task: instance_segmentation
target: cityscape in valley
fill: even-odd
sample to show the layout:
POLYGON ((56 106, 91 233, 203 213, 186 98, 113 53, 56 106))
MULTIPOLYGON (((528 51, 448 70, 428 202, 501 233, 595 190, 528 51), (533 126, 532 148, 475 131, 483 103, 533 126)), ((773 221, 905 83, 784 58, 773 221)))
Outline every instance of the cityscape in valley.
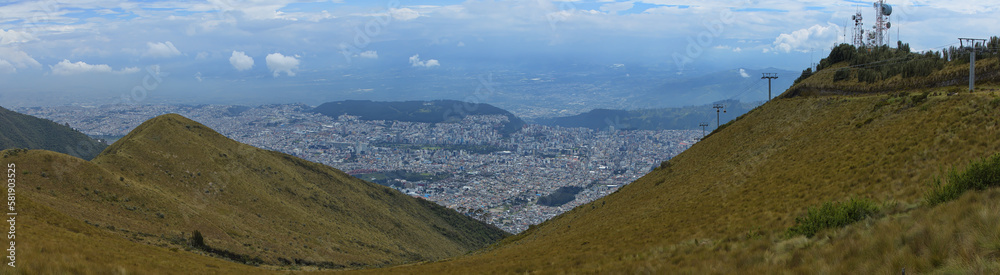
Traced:
POLYGON ((456 123, 424 123, 393 121, 367 121, 346 115, 331 117, 311 112, 312 107, 300 104, 265 105, 254 107, 222 105, 187 106, 177 105, 128 105, 120 104, 95 107, 68 106, 23 108, 18 111, 69 126, 93 137, 112 141, 125 135, 141 123, 162 114, 176 113, 202 123, 230 138, 256 147, 279 151, 334 167, 362 179, 390 186, 406 194, 432 201, 495 225, 511 233, 517 233, 566 211, 604 196, 633 181, 694 144, 703 134, 701 130, 672 130, 600 131, 588 129, 529 125, 505 138, 494 126, 508 119, 500 115, 472 115, 456 123))
POLYGON ((471 0, 344 1, 340 0, 100 0, 0 0, 0 167, 6 187, 4 259, 0 274, 719 274, 992 274, 1000 270, 1000 8, 997 1, 892 0, 855 1, 471 0))

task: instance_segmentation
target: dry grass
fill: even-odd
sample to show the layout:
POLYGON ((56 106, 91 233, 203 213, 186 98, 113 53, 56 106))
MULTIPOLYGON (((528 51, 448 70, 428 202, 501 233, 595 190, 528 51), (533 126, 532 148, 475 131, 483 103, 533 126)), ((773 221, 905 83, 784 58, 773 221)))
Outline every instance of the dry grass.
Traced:
MULTIPOLYGON (((573 210, 487 250, 469 256, 436 263, 383 270, 375 272, 464 273, 487 269, 503 273, 542 272, 641 272, 688 271, 692 273, 734 273, 749 268, 782 264, 771 272, 836 273, 857 264, 856 271, 889 270, 872 267, 897 261, 848 252, 862 250, 861 244, 827 239, 823 232, 857 231, 875 220, 869 220, 841 229, 821 231, 819 237, 784 239, 783 233, 808 206, 855 197, 912 204, 920 201, 931 180, 952 164, 963 163, 1000 151, 1000 110, 991 107, 992 95, 981 93, 947 97, 935 95, 916 105, 909 98, 884 95, 805 97, 776 100, 764 105, 671 160, 671 167, 653 172, 609 196, 573 210), (829 267, 808 266, 815 254, 828 258, 829 267)), ((914 266, 915 272, 929 267, 886 246, 875 246, 865 252, 899 258, 899 266, 914 266)), ((952 254, 941 254, 945 266, 956 260, 952 254)), ((912 222, 928 227, 927 217, 912 222)), ((896 238, 878 239, 878 243, 893 243, 896 238)), ((982 258, 982 267, 994 264, 982 258)), ((924 252, 937 248, 930 242, 924 252)), ((968 260, 951 264, 959 268, 968 260)), ((900 215, 919 215, 923 211, 900 215)), ((875 232, 894 232, 886 228, 875 232)))
MULTIPOLYGON (((381 266, 456 256, 489 244, 507 235, 503 231, 432 203, 351 177, 335 169, 276 152, 258 149, 230 140, 195 122, 176 115, 165 115, 147 122, 109 148, 92 162, 49 151, 4 151, 3 161, 17 163, 22 198, 118 237, 135 243, 177 249, 188 249, 187 240, 196 229, 204 235, 205 243, 214 250, 232 254, 239 261, 252 260, 271 267, 296 268, 303 266, 333 268, 381 266)), ((106 263, 75 262, 80 258, 67 258, 68 263, 100 269, 105 265, 121 263, 118 258, 106 263)), ((46 229, 26 233, 37 239, 48 238, 46 229)), ((134 257, 128 248, 115 251, 123 259, 134 257)), ((55 252, 38 258, 67 256, 55 252)), ((43 252, 55 248, 45 246, 43 252)))

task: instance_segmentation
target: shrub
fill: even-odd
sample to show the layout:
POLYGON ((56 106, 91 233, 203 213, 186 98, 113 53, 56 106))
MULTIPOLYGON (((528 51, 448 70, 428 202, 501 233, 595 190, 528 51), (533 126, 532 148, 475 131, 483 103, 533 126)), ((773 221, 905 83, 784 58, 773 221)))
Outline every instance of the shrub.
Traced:
POLYGON ((191 238, 190 239, 191 246, 192 246, 196 248, 205 248, 206 246, 204 242, 204 238, 201 232, 197 230, 195 230, 192 234, 191 238))
POLYGON ((913 104, 919 104, 923 102, 927 99, 930 94, 929 90, 920 94, 911 96, 911 101, 912 99, 913 104))
POLYGON ((876 214, 879 210, 876 204, 872 201, 868 199, 861 199, 853 198, 845 202, 833 203, 835 202, 827 202, 819 207, 810 207, 804 217, 799 217, 795 219, 796 223, 793 227, 789 228, 787 233, 791 236, 798 235, 814 236, 818 231, 829 228, 842 227, 855 222, 859 221, 876 214))
POLYGON ((849 80, 851 75, 850 70, 843 68, 838 70, 834 73, 833 81, 836 82, 845 80, 849 80))
POLYGON ((972 162, 964 171, 960 172, 956 169, 950 169, 946 176, 947 180, 947 184, 942 184, 940 178, 935 179, 931 190, 925 197, 925 202, 930 205, 934 205, 956 199, 966 191, 971 189, 982 190, 987 188, 1000 186, 1000 154, 996 154, 992 156, 978 161, 972 162))

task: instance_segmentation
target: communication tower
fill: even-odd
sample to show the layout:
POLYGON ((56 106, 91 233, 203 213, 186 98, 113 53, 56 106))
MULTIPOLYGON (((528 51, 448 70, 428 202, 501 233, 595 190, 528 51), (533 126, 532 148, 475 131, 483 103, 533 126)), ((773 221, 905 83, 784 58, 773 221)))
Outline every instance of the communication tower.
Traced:
POLYGON ((892 13, 892 9, 891 5, 885 4, 883 0, 879 0, 873 4, 876 11, 876 21, 873 27, 873 32, 868 33, 868 46, 875 47, 889 44, 889 30, 891 26, 890 20, 890 16, 892 13))
POLYGON ((863 19, 862 14, 860 9, 858 9, 857 13, 852 16, 855 25, 853 30, 853 34, 852 38, 853 38, 852 44, 856 47, 860 47, 865 45, 864 36, 863 19))

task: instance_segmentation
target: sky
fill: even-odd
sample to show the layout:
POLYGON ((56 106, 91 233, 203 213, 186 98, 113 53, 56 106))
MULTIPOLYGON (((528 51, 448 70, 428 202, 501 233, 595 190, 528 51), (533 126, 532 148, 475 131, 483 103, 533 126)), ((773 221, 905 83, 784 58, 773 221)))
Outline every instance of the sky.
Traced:
MULTIPOLYGON (((246 89, 278 82, 280 87, 301 87, 317 82, 328 82, 335 76, 381 72, 388 78, 402 74, 432 75, 495 70, 556 70, 569 64, 601 65, 624 64, 656 68, 673 77, 740 68, 777 68, 799 72, 828 53, 831 47, 850 38, 849 17, 859 10, 864 14, 866 29, 873 25, 874 11, 871 2, 818 0, 792 1, 747 0, 743 1, 617 0, 435 1, 302 1, 286 0, 136 1, 83 0, 0 1, 0 79, 6 87, 0 90, 0 100, 30 102, 95 94, 138 101, 153 94, 186 93, 207 94, 232 87, 246 89)), ((986 38, 1000 33, 1000 3, 994 0, 949 1, 929 0, 888 1, 893 7, 891 41, 900 38, 916 51, 941 48, 958 43, 957 37, 986 38)))

